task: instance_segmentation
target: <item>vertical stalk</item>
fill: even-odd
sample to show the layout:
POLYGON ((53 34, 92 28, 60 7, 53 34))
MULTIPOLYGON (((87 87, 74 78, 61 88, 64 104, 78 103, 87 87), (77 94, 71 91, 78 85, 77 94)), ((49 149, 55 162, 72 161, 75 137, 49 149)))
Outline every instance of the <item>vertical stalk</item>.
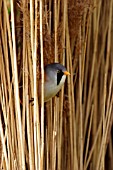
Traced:
POLYGON ((40 43, 41 59, 41 90, 42 88, 41 95, 41 158, 40 162, 41 160, 40 164, 41 162, 40 166, 41 170, 43 170, 44 153, 44 66, 43 51, 43 17, 42 19, 43 15, 42 16, 43 8, 43 4, 42 2, 44 1, 40 0, 40 43))
POLYGON ((19 96, 18 78, 17 65, 17 61, 16 48, 15 33, 15 29, 14 14, 14 5, 13 7, 14 3, 13 0, 11 0, 11 17, 12 29, 12 33, 13 49, 13 64, 14 68, 13 72, 14 76, 14 87, 15 105, 17 117, 17 122, 18 126, 17 124, 19 134, 18 135, 18 139, 20 151, 20 167, 21 165, 23 170, 25 169, 25 164, 24 149, 24 145, 22 131, 21 113, 20 109, 19 96))

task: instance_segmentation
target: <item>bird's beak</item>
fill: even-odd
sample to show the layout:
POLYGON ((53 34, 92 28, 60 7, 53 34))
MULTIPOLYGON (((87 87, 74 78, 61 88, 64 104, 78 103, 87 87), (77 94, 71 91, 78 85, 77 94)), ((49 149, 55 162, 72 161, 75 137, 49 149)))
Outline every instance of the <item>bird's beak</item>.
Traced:
POLYGON ((69 75, 71 74, 67 71, 64 71, 64 75, 69 75))

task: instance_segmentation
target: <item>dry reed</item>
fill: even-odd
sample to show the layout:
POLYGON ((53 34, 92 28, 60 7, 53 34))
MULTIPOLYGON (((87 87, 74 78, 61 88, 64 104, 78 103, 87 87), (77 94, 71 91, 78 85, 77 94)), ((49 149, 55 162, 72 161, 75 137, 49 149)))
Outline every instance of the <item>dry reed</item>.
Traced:
POLYGON ((113 42, 113 0, 106 1, 90 0, 77 1, 73 0, 32 0, 19 0, 15 1, 1 0, 0 3, 0 169, 7 170, 17 169, 42 170, 94 170, 113 170, 113 139, 112 135, 113 113, 113 50, 112 46, 113 42), (52 62, 59 62, 65 65, 67 69, 71 74, 67 79, 64 86, 57 97, 44 104, 44 65, 52 62), (41 76, 42 78, 42 86, 41 105, 38 101, 37 84, 41 76), (32 97, 35 99, 33 104, 29 102, 32 97))

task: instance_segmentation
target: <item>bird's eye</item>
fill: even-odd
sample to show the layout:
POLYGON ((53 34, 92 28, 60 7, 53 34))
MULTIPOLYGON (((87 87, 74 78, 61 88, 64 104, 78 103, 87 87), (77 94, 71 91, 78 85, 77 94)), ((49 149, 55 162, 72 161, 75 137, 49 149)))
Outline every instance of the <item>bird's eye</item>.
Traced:
POLYGON ((60 73, 60 70, 57 70, 57 73, 60 73))

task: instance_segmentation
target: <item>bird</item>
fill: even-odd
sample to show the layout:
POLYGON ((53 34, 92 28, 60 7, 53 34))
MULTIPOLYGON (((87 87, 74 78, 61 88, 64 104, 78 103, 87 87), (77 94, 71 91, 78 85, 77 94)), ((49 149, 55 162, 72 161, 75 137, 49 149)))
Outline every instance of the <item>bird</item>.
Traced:
MULTIPOLYGON (((66 66, 61 65, 63 64, 57 63, 50 63, 52 64, 47 64, 44 68, 44 102, 46 102, 50 100, 52 98, 60 91, 62 87, 65 82, 66 78, 67 75, 71 75, 70 74, 65 67, 66 66)), ((39 99, 41 98, 41 81, 39 81, 38 91, 39 99)))

